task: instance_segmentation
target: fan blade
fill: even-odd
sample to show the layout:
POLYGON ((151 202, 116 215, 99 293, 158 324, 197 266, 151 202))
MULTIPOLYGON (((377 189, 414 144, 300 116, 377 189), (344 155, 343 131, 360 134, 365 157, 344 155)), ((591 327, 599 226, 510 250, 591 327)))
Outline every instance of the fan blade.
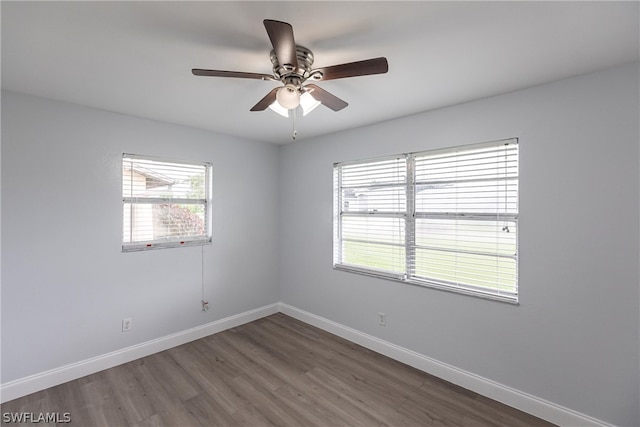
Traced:
POLYGON ((263 22, 269 37, 279 63, 281 67, 284 66, 289 72, 298 68, 298 64, 296 52, 296 46, 294 38, 293 29, 290 24, 280 21, 265 19, 263 22))
POLYGON ((267 108, 274 102, 276 101, 276 93, 279 88, 277 87, 273 89, 263 98, 255 105, 249 110, 252 111, 263 111, 267 108))
POLYGON ((318 71, 322 73, 321 81, 328 80, 346 78, 350 77, 380 74, 386 73, 388 70, 388 64, 387 59, 383 57, 359 61, 315 69, 311 71, 311 74, 318 71))
POLYGON ((338 111, 348 106, 348 103, 339 98, 314 84, 307 84, 305 87, 312 97, 334 111, 338 111))
POLYGON ((272 75, 256 73, 241 72, 233 71, 210 70, 204 69, 192 69, 192 73, 197 76, 225 77, 242 78, 254 79, 265 80, 276 80, 272 75))

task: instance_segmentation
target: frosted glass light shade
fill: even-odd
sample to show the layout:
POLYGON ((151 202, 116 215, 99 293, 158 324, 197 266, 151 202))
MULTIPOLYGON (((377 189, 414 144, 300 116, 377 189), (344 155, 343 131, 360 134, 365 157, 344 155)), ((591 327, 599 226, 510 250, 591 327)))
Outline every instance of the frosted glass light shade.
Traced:
POLYGON ((300 94, 298 90, 293 84, 288 84, 278 90, 276 94, 276 99, 279 104, 283 107, 287 109, 292 109, 296 108, 300 103, 300 94))
POLYGON ((322 103, 316 99, 308 92, 306 92, 300 96, 300 104, 303 110, 303 116, 305 116, 312 111, 322 103))
POLYGON ((269 105, 270 109, 284 117, 289 117, 289 114, 288 109, 285 108, 278 103, 278 101, 274 101, 273 103, 269 105))

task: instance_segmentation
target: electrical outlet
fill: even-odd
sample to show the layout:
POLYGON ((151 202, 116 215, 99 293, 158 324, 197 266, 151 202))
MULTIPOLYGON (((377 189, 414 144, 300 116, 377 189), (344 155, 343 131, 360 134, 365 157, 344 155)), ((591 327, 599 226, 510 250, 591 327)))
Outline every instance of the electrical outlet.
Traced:
POLYGON ((126 332, 131 330, 132 328, 132 319, 130 318, 126 318, 122 320, 122 332, 126 332))
POLYGON ((378 315, 378 322, 379 326, 386 326, 386 314, 381 312, 379 312, 378 315))
POLYGON ((202 311, 208 311, 209 309, 209 302, 207 301, 202 300, 201 302, 202 306, 202 311))

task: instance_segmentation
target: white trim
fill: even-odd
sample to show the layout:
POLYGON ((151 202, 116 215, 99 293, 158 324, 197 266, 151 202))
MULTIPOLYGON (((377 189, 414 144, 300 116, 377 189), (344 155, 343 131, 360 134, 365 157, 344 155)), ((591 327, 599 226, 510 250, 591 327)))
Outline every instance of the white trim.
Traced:
POLYGON ((280 312, 343 338, 425 372, 470 390, 558 425, 567 426, 585 426, 612 427, 612 425, 600 420, 466 371, 370 335, 281 302, 251 310, 206 324, 112 352, 16 380, 0 385, 0 404, 8 401, 94 373, 162 351, 280 312))
POLYGON ((343 338, 425 372, 520 410, 558 425, 567 426, 588 426, 611 427, 613 426, 600 420, 507 386, 439 361, 405 348, 297 308, 280 302, 280 312, 343 338))
POLYGON ((8 382, 0 385, 0 404, 5 402, 94 373, 199 339, 279 312, 279 303, 272 304, 231 316, 189 329, 98 356, 8 382))

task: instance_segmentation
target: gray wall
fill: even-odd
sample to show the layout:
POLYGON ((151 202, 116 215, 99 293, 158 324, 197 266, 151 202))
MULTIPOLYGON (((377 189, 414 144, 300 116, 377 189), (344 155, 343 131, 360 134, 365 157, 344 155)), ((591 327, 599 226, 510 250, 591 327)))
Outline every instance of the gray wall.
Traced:
POLYGON ((2 383, 14 380, 178 332, 278 301, 277 241, 278 235, 278 147, 165 123, 155 122, 32 97, 2 92, 2 383), (204 246, 205 295, 212 307, 207 313, 200 310, 202 279, 202 251, 200 246, 121 254, 122 216, 121 157, 124 152, 213 163, 213 244, 204 246), (133 331, 121 333, 121 321, 125 317, 133 318, 133 331))
POLYGON ((639 273, 640 159, 638 121, 638 64, 483 100, 280 147, 11 93, 2 93, 2 383, 113 351, 272 303, 281 301, 497 382, 597 418, 619 425, 639 425, 639 273), (516 306, 332 270, 332 166, 333 162, 480 142, 515 136, 521 138, 520 273, 521 306, 516 306), (214 163, 214 245, 204 246, 206 291, 212 310, 200 313, 201 248, 184 248, 124 254, 120 252, 121 219, 120 164, 122 151, 214 163), (133 317, 133 332, 120 333, 120 320, 133 317), (387 327, 377 327, 377 312, 387 312, 387 327))
POLYGON ((639 192, 638 69, 637 64, 491 98, 285 146, 281 150, 280 227, 281 301, 470 372, 602 420, 619 425, 640 425, 639 405, 639 192), (521 162, 519 283, 521 304, 517 306, 332 270, 332 164, 336 162, 494 140, 519 136, 521 162), (387 313, 387 327, 377 326, 377 312, 387 313))

